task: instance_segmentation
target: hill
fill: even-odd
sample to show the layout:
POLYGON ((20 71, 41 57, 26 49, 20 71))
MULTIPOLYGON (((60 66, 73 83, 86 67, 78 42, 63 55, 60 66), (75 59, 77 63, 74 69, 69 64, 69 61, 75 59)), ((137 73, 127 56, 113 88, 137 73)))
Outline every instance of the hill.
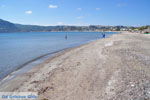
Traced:
POLYGON ((0 32, 15 32, 19 31, 19 28, 16 27, 16 25, 10 22, 0 19, 0 32))
POLYGON ((144 27, 148 28, 146 27, 148 26, 139 27, 123 26, 106 26, 98 25, 82 26, 68 26, 64 25, 60 26, 44 26, 32 25, 28 25, 16 24, 0 19, 0 33, 11 32, 55 32, 53 31, 57 32, 72 31, 82 31, 80 32, 87 31, 129 31, 137 29, 138 31, 139 29, 142 30, 146 28, 144 27))

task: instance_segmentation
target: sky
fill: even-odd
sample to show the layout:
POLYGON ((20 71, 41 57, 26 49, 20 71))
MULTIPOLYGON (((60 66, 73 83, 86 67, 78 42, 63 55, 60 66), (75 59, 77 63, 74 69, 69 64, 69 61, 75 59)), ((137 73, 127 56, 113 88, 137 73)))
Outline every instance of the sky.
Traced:
POLYGON ((0 19, 2 19, 13 22, 14 23, 24 24, 37 25, 46 25, 44 26, 53 25, 122 25, 133 26, 150 25, 150 0, 0 0, 0 19))

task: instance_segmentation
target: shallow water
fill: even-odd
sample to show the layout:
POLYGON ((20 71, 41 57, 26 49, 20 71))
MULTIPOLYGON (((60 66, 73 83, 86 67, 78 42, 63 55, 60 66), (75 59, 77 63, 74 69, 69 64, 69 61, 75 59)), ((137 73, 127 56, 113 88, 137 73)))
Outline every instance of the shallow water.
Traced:
MULTIPOLYGON (((43 55, 47 54, 60 50, 71 47, 77 46, 88 42, 94 40, 101 38, 102 38, 102 36, 100 32, 25 32, 23 33, 0 33, 0 80, 6 76, 7 75, 16 70, 26 63, 31 61, 43 55), (66 33, 68 38, 66 39, 65 40, 66 33)), ((107 36, 114 34, 116 33, 112 32, 107 32, 106 35, 107 36)))

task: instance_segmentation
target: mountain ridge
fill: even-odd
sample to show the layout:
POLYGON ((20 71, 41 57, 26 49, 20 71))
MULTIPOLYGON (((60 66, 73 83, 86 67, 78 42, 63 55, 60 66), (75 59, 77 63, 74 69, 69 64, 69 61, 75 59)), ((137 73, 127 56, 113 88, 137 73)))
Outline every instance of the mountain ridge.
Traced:
POLYGON ((19 32, 57 32, 72 31, 80 31, 82 32, 87 31, 85 32, 90 31, 97 31, 95 32, 100 31, 128 31, 136 28, 138 27, 126 26, 108 26, 98 25, 82 26, 68 26, 64 25, 52 26, 47 26, 31 25, 27 25, 17 24, 7 21, 6 21, 2 19, 0 19, 0 33, 4 33, 19 32))
POLYGON ((11 22, 0 19, 0 33, 3 32, 15 32, 19 31, 19 27, 18 29, 15 24, 11 23, 11 22))

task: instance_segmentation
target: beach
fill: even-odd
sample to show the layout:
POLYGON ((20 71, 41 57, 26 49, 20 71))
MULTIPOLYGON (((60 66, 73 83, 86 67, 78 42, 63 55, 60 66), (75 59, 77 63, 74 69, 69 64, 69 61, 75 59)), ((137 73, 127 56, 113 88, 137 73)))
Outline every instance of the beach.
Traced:
POLYGON ((39 96, 39 100, 99 100, 150 100, 150 34, 141 34, 135 33, 123 32, 120 34, 115 34, 107 38, 102 39, 91 42, 74 48, 68 49, 62 52, 57 53, 55 56, 50 58, 43 63, 40 64, 29 71, 4 84, 0 85, 0 92, 37 92, 39 96))

